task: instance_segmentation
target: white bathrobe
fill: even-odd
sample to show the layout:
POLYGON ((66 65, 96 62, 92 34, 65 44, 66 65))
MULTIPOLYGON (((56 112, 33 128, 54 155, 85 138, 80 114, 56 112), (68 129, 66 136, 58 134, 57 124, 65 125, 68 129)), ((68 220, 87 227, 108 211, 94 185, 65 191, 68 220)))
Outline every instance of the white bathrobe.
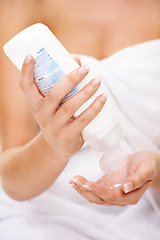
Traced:
MULTIPOLYGON (((11 199, 0 188, 0 240, 86 240, 160 240, 160 195, 151 189, 146 192, 137 205, 123 207, 125 208, 101 206, 89 203, 84 199, 74 190, 68 184, 69 180, 76 175, 81 175, 92 181, 95 181, 102 177, 103 173, 99 167, 99 160, 102 154, 93 150, 85 144, 79 152, 73 156, 64 170, 50 189, 39 196, 29 201, 21 202, 17 202, 11 199)), ((99 76, 100 75, 108 90, 109 96, 117 115, 125 129, 126 133, 125 138, 121 141, 120 146, 129 153, 136 152, 142 150, 149 150, 155 152, 160 153, 160 40, 155 40, 140 44, 121 50, 109 57, 100 61, 88 56, 81 56, 82 63, 89 65, 94 72, 99 76)))

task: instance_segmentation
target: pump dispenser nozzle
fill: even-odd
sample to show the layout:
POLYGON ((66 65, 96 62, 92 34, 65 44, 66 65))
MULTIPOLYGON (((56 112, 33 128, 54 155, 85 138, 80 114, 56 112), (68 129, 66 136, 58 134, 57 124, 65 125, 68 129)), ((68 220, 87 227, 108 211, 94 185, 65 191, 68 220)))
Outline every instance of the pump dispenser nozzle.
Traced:
POLYGON ((114 149, 105 151, 103 155, 100 160, 99 164, 101 169, 105 172, 108 173, 116 171, 123 167, 124 165, 127 161, 128 156, 126 152, 121 149, 117 148, 114 149))

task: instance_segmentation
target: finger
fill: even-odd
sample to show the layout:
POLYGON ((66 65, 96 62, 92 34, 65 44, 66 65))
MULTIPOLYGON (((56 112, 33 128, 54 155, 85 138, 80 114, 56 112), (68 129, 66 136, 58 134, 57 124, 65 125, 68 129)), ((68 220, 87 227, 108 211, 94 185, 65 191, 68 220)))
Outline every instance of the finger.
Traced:
POLYGON ((27 55, 25 59, 22 67, 21 74, 20 83, 19 83, 22 90, 23 91, 27 101, 33 113, 34 112, 35 112, 39 106, 39 105, 43 99, 43 97, 40 93, 36 85, 33 80, 34 61, 34 59, 31 55, 27 55))
MULTIPOLYGON (((47 118, 51 117, 56 111, 63 98, 76 87, 79 82, 81 82, 88 73, 89 69, 87 66, 82 66, 68 74, 67 76, 57 83, 54 86, 47 94, 45 97, 45 101, 41 104, 41 112, 45 112, 47 118)), ((77 88, 73 91, 77 92, 78 90, 78 88, 77 88)))
MULTIPOLYGON (((151 184, 151 180, 146 183, 140 188, 134 191, 127 194, 124 193, 121 188, 117 187, 114 187, 106 186, 97 182, 90 182, 86 180, 84 185, 87 186, 87 189, 96 196, 97 196, 104 201, 103 205, 107 205, 109 204, 117 206, 125 206, 129 204, 129 205, 133 205, 137 204, 140 199, 144 193, 148 188, 151 184)), ((79 185, 82 183, 80 182, 81 183, 77 184, 79 185)), ((80 181, 80 177, 79 180, 80 181)))
POLYGON ((145 165, 141 164, 137 170, 123 182, 122 187, 123 191, 126 193, 133 191, 136 189, 140 188, 142 186, 148 181, 152 180, 154 173, 154 169, 150 166, 146 164, 145 165))
POLYGON ((142 186, 142 187, 134 191, 127 194, 125 194, 121 188, 114 188, 110 189, 109 187, 101 186, 99 186, 95 183, 91 183, 90 186, 92 187, 93 191, 94 194, 96 194, 96 191, 99 196, 106 202, 106 201, 112 203, 116 203, 122 205, 129 205, 127 204, 133 205, 137 204, 140 199, 144 193, 151 184, 150 181, 146 183, 142 186))
POLYGON ((120 200, 120 202, 129 203, 127 204, 133 205, 137 204, 145 192, 150 186, 152 182, 153 181, 149 181, 147 182, 141 187, 140 188, 126 194, 124 193, 123 197, 120 200))
POLYGON ((75 57, 74 58, 76 62, 77 62, 80 67, 81 65, 81 61, 79 57, 77 56, 75 57))
POLYGON ((134 191, 127 194, 126 194, 121 190, 123 189, 117 188, 109 189, 107 186, 107 188, 103 186, 95 186, 91 185, 94 183, 90 183, 89 186, 92 186, 93 191, 92 191, 95 195, 96 193, 106 202, 110 202, 108 203, 116 204, 120 206, 133 205, 137 204, 143 195, 144 193, 148 188, 151 184, 150 182, 147 182, 140 188, 134 191))
POLYGON ((86 126, 95 118, 102 109, 107 99, 107 96, 105 94, 101 94, 101 95, 97 97, 91 105, 76 118, 72 121, 68 127, 68 132, 73 131, 73 129, 76 129, 75 134, 78 135, 79 135, 86 126))
POLYGON ((92 193, 93 193, 98 196, 106 202, 112 204, 117 204, 119 203, 117 195, 121 196, 121 191, 122 193, 121 189, 116 189, 115 191, 115 188, 105 185, 103 185, 97 182, 86 182, 86 185, 90 185, 88 186, 92 189, 92 193))
POLYGON ((106 201, 99 196, 98 197, 96 190, 94 193, 94 190, 90 186, 95 184, 93 182, 89 182, 84 178, 80 176, 78 176, 74 178, 70 181, 71 188, 72 186, 77 192, 81 194, 82 198, 83 197, 90 202, 93 203, 100 205, 111 206, 122 206, 120 207, 127 205, 123 203, 119 203, 106 201))
POLYGON ((148 188, 151 184, 150 180, 149 182, 145 183, 142 187, 130 193, 126 194, 123 192, 121 188, 113 188, 99 184, 100 183, 89 182, 85 184, 92 188, 92 192, 93 194, 98 196, 106 203, 107 203, 119 206, 133 205, 137 204, 140 199, 144 193, 148 188))
POLYGON ((101 81, 97 78, 98 79, 94 79, 88 83, 85 87, 71 98, 65 102, 57 112, 53 120, 57 122, 57 126, 58 128, 62 128, 71 118, 76 111, 89 99, 91 98, 98 89, 100 86, 101 81))
POLYGON ((87 200, 92 203, 95 203, 101 205, 103 204, 103 200, 100 198, 96 196, 92 193, 89 191, 92 189, 88 188, 90 187, 86 188, 85 183, 87 180, 81 176, 77 176, 73 178, 70 182, 70 186, 74 188, 79 194, 87 200))
POLYGON ((87 183, 89 184, 86 183, 81 186, 79 186, 79 192, 83 197, 83 193, 85 193, 85 197, 86 195, 90 200, 90 202, 95 203, 100 205, 111 206, 123 206, 127 204, 124 203, 119 203, 115 201, 112 201, 112 202, 108 200, 107 201, 99 196, 99 195, 94 192, 93 194, 92 188, 88 185, 90 185, 90 182, 87 183))

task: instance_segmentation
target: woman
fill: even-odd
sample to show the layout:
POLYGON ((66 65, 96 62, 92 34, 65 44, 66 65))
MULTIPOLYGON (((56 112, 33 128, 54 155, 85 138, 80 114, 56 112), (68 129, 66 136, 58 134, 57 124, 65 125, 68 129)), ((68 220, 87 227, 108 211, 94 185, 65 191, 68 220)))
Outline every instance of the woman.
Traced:
MULTIPOLYGON (((24 93, 24 97, 19 89, 18 78, 18 72, 1 52, 1 79, 0 83, 1 99, 0 111, 1 121, 1 141, 2 145, 1 166, 1 179, 4 190, 11 198, 25 202, 19 203, 12 200, 2 191, 1 204, 4 214, 0 220, 8 219, 0 224, 3 239, 23 239, 25 230, 26 239, 48 239, 78 239, 131 239, 131 233, 134 239, 150 238, 154 233, 157 240, 160 233, 157 226, 159 222, 156 198, 159 199, 160 185, 160 174, 159 137, 158 125, 159 121, 158 102, 159 71, 156 65, 150 69, 157 56, 160 34, 159 30, 160 6, 159 1, 131 1, 127 2, 121 1, 91 1, 85 2, 61 1, 57 2, 53 1, 15 2, 9 9, 6 2, 2 3, 1 11, 6 10, 2 12, 1 38, 1 46, 14 35, 25 27, 36 22, 45 22, 67 49, 71 53, 81 54, 82 66, 76 70, 51 90, 45 99, 41 96, 33 83, 33 74, 34 62, 30 54, 26 58, 22 70, 20 85, 24 93), (126 165, 120 170, 112 174, 103 174, 98 167, 97 162, 102 154, 84 146, 78 151, 84 143, 80 132, 98 113, 106 102, 105 96, 100 96, 86 112, 78 119, 70 121, 74 111, 83 103, 79 94, 77 104, 73 105, 76 96, 57 110, 58 104, 65 94, 84 78, 88 71, 83 64, 87 64, 101 74, 103 79, 106 83, 112 101, 119 117, 126 127, 127 135, 121 146, 130 154, 126 165), (89 201, 98 204, 92 206, 75 193, 66 184, 75 174, 79 175, 69 182, 81 195, 89 201), (149 88, 156 92, 152 96, 153 101, 145 106, 146 94, 149 94, 149 88), (145 192, 150 186, 154 189, 153 197, 150 192, 142 197, 145 192), (7 232, 8 224, 17 231, 7 232), (153 119, 148 118, 149 114, 158 119, 153 125, 153 119), (135 89, 139 93, 135 96, 131 89, 135 89), (67 87, 60 90, 61 83, 67 87), (156 72, 151 82, 150 73, 154 74, 156 72), (122 210, 115 206, 126 206, 122 210), (140 203, 135 206, 127 206, 136 204, 141 199, 140 203), (117 189, 114 184, 121 184, 117 189), (148 225, 147 231, 142 230, 148 225), (127 98, 130 93, 133 98, 127 98), (38 134, 38 124, 41 130, 38 134), (29 104, 29 111, 25 98, 29 104), (87 179, 94 181, 88 183, 87 179), (137 218, 141 221, 137 224, 137 218), (135 101, 138 95, 138 102, 135 101)), ((91 97, 101 83, 93 81, 82 92, 84 101, 91 97)))

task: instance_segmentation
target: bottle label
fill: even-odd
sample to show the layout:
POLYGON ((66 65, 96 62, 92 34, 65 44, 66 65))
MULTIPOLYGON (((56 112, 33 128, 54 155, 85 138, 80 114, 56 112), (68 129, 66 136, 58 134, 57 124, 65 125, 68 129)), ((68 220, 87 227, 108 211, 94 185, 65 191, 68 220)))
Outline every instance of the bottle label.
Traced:
MULTIPOLYGON (((57 61, 51 57, 49 53, 43 48, 37 52, 37 55, 35 59, 34 76, 34 80, 39 89, 41 93, 45 96, 54 85, 66 76, 62 69, 60 67, 57 61)), ((77 86, 75 88, 62 99, 61 104, 63 103, 69 98, 79 91, 79 90, 77 86)))

